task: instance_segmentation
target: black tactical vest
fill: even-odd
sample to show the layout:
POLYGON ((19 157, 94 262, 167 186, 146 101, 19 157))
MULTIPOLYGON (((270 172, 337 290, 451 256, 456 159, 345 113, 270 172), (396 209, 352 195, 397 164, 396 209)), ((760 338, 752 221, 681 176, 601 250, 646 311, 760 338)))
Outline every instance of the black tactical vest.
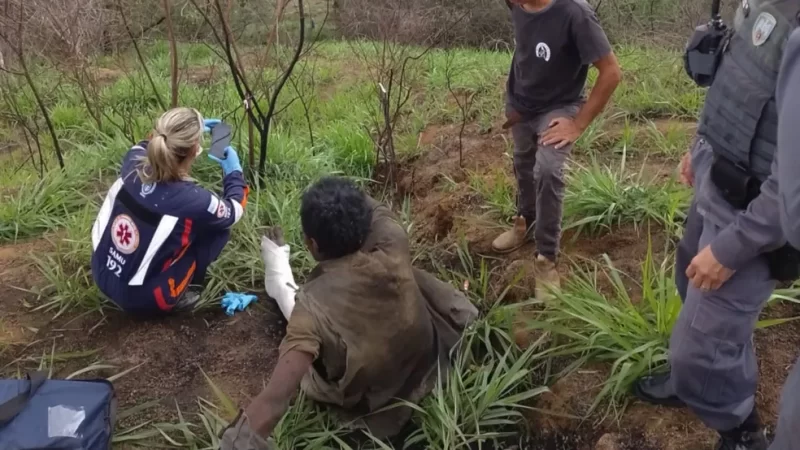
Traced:
POLYGON ((797 15, 800 10, 800 0, 746 0, 737 13, 735 28, 713 83, 708 91, 698 131, 712 146, 715 154, 743 167, 748 168, 752 175, 762 181, 769 176, 777 142, 777 130, 778 118, 776 102, 774 97, 781 60, 786 42, 797 24, 797 15))

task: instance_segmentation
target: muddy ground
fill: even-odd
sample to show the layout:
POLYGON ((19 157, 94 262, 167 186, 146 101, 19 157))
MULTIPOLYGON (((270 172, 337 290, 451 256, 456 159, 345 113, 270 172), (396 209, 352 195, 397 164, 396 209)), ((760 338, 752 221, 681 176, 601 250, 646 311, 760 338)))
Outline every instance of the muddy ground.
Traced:
POLYGON ((277 349, 285 329, 285 322, 276 306, 262 299, 252 308, 231 318, 216 310, 190 316, 178 316, 152 321, 132 320, 115 311, 85 315, 71 313, 52 321, 53 312, 33 311, 36 295, 27 291, 42 286, 44 281, 30 261, 30 255, 48 251, 53 246, 46 239, 0 246, 0 342, 11 346, 0 346, 0 373, 6 375, 38 369, 42 363, 46 370, 53 366, 55 376, 65 376, 95 363, 116 366, 98 373, 102 376, 111 376, 131 368, 137 368, 115 382, 121 410, 148 402, 158 401, 160 405, 128 419, 122 426, 153 420, 157 422, 173 420, 177 417, 177 405, 186 415, 196 411, 197 398, 215 399, 204 377, 203 371, 225 392, 238 402, 245 402, 249 397, 258 393, 268 379, 277 359, 277 349))
MULTIPOLYGON (((122 409, 150 401, 159 401, 159 406, 128 419, 132 423, 175 420, 177 404, 187 416, 196 410, 197 397, 213 398, 203 375, 203 371, 238 402, 257 394, 269 377, 285 327, 277 308, 265 298, 247 312, 230 318, 217 310, 189 317, 175 317, 149 322, 133 321, 113 311, 88 315, 69 314, 53 320, 51 312, 35 311, 35 290, 45 283, 29 256, 53 249, 47 238, 0 246, 0 370, 4 376, 39 367, 43 357, 48 367, 51 353, 56 356, 55 376, 65 376, 92 363, 112 364, 118 368, 101 372, 105 376, 138 367, 116 383, 122 409)), ((533 293, 532 277, 525 270, 532 267, 533 250, 530 245, 502 258, 491 254, 490 242, 502 228, 501 219, 486 213, 482 197, 469 187, 469 177, 512 176, 507 136, 496 129, 488 131, 469 128, 464 139, 463 164, 460 168, 455 126, 431 127, 420 136, 420 146, 426 150, 403 166, 399 182, 401 197, 410 196, 416 243, 430 249, 447 264, 457 264, 447 249, 465 239, 472 254, 490 256, 494 268, 502 275, 495 279, 499 290, 522 270, 525 274, 505 301, 521 300, 533 293)), ((619 421, 590 419, 584 421, 534 413, 528 415, 530 434, 512 444, 520 448, 563 450, 609 449, 709 449, 716 437, 687 412, 633 404, 619 421)), ((775 425, 780 389, 800 347, 800 324, 796 322, 756 333, 761 375, 758 401, 770 430, 775 425)), ((565 260, 598 260, 607 253, 616 266, 630 275, 629 289, 635 296, 641 263, 647 250, 648 230, 626 227, 596 236, 564 236, 565 260)), ((591 403, 608 368, 599 366, 586 368, 552 385, 552 392, 541 397, 536 406, 562 414, 582 415, 591 403)), ((643 166, 651 178, 669 177, 676 163, 668 158, 634 159, 628 164, 638 170, 643 166)), ((662 229, 650 228, 649 233, 658 256, 664 256, 672 240, 662 229)), ((770 317, 786 317, 800 314, 790 306, 782 305, 767 311, 770 317)), ((564 264, 564 276, 570 276, 564 264)))

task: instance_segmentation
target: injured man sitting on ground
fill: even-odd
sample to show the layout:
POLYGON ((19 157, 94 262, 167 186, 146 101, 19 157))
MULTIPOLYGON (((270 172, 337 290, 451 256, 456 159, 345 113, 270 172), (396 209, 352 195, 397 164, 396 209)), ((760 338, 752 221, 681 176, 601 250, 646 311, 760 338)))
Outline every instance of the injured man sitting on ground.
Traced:
POLYGON ((388 407, 404 402, 417 403, 433 388, 440 364, 443 371, 449 369, 449 355, 467 325, 477 317, 477 310, 461 292, 427 273, 412 267, 408 237, 387 206, 379 204, 344 178, 325 178, 313 185, 302 197, 301 218, 306 245, 318 263, 303 287, 296 290, 289 265, 289 248, 284 244, 281 231, 273 228, 261 243, 265 265, 267 293, 276 300, 288 321, 287 334, 281 345, 279 360, 266 387, 223 433, 222 450, 256 450, 273 448, 266 442, 300 387, 310 399, 329 405, 344 422, 356 428, 366 428, 379 439, 400 433, 413 411, 407 406, 388 407))

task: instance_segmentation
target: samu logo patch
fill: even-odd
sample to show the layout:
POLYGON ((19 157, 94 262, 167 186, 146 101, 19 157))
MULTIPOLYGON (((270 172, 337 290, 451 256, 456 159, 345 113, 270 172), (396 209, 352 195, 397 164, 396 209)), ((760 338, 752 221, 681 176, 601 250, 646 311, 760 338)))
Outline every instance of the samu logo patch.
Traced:
POLYGON ((127 254, 132 254, 138 248, 139 242, 139 234, 138 229, 129 215, 121 214, 116 217, 113 222, 110 230, 113 244, 120 253, 127 254))
POLYGON ((776 26, 777 22, 774 16, 766 12, 762 12, 756 19, 752 31, 752 40, 754 46, 760 46, 766 43, 776 26))

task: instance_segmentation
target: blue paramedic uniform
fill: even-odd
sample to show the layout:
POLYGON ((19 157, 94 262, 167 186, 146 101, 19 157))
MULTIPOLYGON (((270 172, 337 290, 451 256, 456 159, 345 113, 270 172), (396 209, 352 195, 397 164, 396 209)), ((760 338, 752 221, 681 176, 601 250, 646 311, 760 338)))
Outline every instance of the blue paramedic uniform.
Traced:
POLYGON ((191 181, 182 181, 150 184, 142 182, 137 173, 138 158, 145 156, 148 141, 143 141, 132 148, 124 157, 120 176, 110 188, 92 229, 92 271, 95 282, 102 292, 126 312, 145 315, 170 312, 189 286, 203 284, 208 265, 218 257, 230 237, 230 228, 242 218, 247 200, 248 189, 241 171, 236 171, 223 178, 224 192, 222 198, 191 181))

